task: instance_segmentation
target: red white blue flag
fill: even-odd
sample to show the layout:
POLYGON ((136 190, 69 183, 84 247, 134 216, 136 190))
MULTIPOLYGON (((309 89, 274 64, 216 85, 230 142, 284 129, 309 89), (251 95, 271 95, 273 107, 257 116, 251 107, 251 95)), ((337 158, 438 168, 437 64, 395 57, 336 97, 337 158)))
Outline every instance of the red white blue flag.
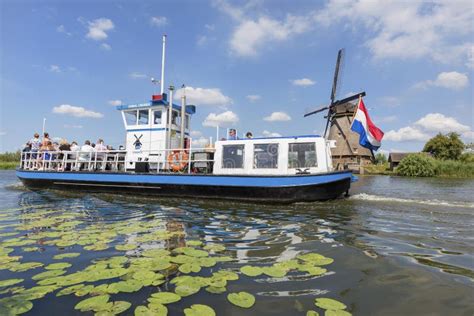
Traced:
POLYGON ((364 147, 368 148, 372 150, 377 150, 381 146, 381 142, 384 134, 379 128, 374 125, 370 118, 367 110, 364 104, 361 98, 352 123, 351 130, 359 134, 359 144, 364 147))

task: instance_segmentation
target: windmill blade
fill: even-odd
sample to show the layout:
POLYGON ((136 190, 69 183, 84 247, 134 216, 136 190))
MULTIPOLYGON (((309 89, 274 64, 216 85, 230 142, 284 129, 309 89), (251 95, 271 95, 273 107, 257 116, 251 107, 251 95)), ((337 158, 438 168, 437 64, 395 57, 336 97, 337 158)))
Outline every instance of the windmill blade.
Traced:
POLYGON ((344 56, 344 49, 340 49, 337 56, 336 65, 334 74, 332 90, 330 100, 331 98, 331 104, 333 104, 336 96, 337 95, 338 87, 340 79, 340 71, 342 67, 342 64, 344 56))
POLYGON ((304 113, 304 117, 310 116, 311 115, 316 114, 325 110, 329 108, 329 105, 324 105, 326 106, 321 106, 318 108, 314 107, 313 109, 307 109, 305 115, 304 113))

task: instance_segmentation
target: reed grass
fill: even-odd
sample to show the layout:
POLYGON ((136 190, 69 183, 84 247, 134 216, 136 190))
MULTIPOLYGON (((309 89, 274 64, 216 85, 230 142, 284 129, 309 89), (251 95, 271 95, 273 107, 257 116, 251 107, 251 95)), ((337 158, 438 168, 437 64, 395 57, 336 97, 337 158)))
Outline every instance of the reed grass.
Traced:
POLYGON ((9 152, 1 153, 0 156, 0 170, 9 170, 14 169, 19 165, 21 157, 21 153, 19 151, 17 152, 9 152))

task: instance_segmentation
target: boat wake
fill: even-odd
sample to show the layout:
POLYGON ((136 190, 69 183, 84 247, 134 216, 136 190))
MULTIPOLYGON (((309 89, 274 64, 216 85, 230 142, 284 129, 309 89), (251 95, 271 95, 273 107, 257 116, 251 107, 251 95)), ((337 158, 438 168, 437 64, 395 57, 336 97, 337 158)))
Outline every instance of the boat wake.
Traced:
POLYGON ((373 202, 386 202, 403 203, 418 204, 438 206, 458 207, 465 208, 474 208, 474 203, 470 202, 464 202, 446 201, 434 199, 432 200, 426 200, 408 199, 391 197, 381 196, 363 193, 360 193, 349 197, 350 200, 375 201, 373 202))

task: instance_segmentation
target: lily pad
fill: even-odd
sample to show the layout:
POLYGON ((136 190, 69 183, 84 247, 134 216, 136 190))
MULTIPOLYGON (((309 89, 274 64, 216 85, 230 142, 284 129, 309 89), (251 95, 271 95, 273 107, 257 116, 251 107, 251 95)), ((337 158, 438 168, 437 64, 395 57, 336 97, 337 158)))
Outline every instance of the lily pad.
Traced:
POLYGON ((23 282, 25 280, 23 279, 8 279, 6 280, 1 280, 0 283, 0 288, 5 287, 6 287, 23 282))
POLYGON ((209 253, 203 250, 196 249, 192 248, 187 248, 184 250, 184 254, 191 257, 205 257, 209 256, 209 253))
POLYGON ((110 310, 114 315, 119 314, 127 310, 131 307, 132 304, 130 302, 124 301, 115 301, 114 303, 113 301, 113 306, 111 310, 110 310))
POLYGON ((323 309, 330 310, 342 310, 346 309, 347 306, 341 302, 338 301, 334 299, 326 298, 316 298, 315 301, 315 305, 323 309))
POLYGON ((31 278, 34 280, 40 280, 49 278, 54 277, 61 276, 59 275, 63 275, 67 272, 64 270, 49 270, 35 275, 31 278))
POLYGON ((192 295, 198 292, 199 292, 200 288, 199 286, 192 284, 185 284, 181 285, 178 285, 175 289, 175 293, 182 297, 184 297, 192 295))
POLYGON ((221 287, 209 286, 205 288, 206 291, 210 293, 216 294, 220 294, 226 292, 226 287, 221 287))
POLYGON ((153 298, 153 301, 162 304, 168 304, 176 302, 180 300, 181 300, 181 296, 171 292, 159 292, 151 295, 151 298, 153 298))
POLYGON ((306 316, 319 316, 319 313, 313 310, 308 310, 306 314, 306 316))
POLYGON ((0 304, 0 308, 3 307, 7 310, 7 315, 17 315, 25 313, 29 311, 33 308, 33 303, 30 301, 19 298, 14 297, 11 297, 7 298, 1 299, 0 304))
POLYGON ((59 260, 67 258, 74 258, 80 255, 80 253, 62 253, 64 254, 60 254, 53 256, 53 259, 59 260))
POLYGON ((115 246, 115 249, 121 251, 126 251, 133 250, 137 248, 137 245, 133 244, 127 244, 123 245, 119 245, 115 246))
POLYGON ((179 266, 178 270, 183 273, 188 274, 192 272, 196 273, 200 272, 201 268, 199 264, 195 263, 186 263, 179 266))
POLYGON ((189 308, 185 308, 184 311, 185 316, 215 316, 216 314, 214 310, 210 307, 206 305, 200 304, 194 304, 189 308))
POLYGON ((96 296, 83 300, 76 304, 74 308, 83 312, 88 311, 92 311, 97 309, 101 310, 100 309, 101 306, 107 303, 110 297, 109 295, 99 295, 101 296, 96 296))
POLYGON ((326 310, 325 312, 325 316, 352 316, 352 314, 344 310, 326 310))
POLYGON ((219 244, 208 244, 202 248, 205 249, 203 250, 218 252, 223 251, 227 248, 223 245, 219 244))
POLYGON ((281 268, 276 267, 272 266, 268 266, 270 267, 262 267, 262 269, 263 273, 267 275, 272 277, 279 278, 283 277, 286 275, 287 271, 281 268))
POLYGON ((152 313, 153 316, 165 316, 168 314, 168 310, 166 306, 162 304, 150 303, 149 305, 148 303, 148 308, 152 313))
POLYGON ((190 241, 186 241, 186 244, 189 246, 201 246, 203 244, 202 241, 196 240, 188 240, 190 241))
POLYGON ((50 264, 44 268, 47 270, 62 270, 68 268, 72 266, 72 264, 65 262, 59 262, 61 263, 56 263, 50 264))
POLYGON ((145 306, 138 306, 135 308, 134 315, 137 316, 153 316, 157 315, 145 306))
POLYGON ((263 270, 259 267, 247 265, 242 267, 241 266, 240 271, 245 275, 253 277, 261 275, 263 272, 263 270))
POLYGON ((42 266, 45 264, 38 262, 28 262, 24 263, 21 263, 14 266, 9 269, 10 271, 15 272, 23 272, 28 270, 37 268, 42 266))
POLYGON ((78 284, 76 285, 72 285, 74 286, 67 287, 63 289, 56 294, 57 297, 65 295, 69 295, 76 292, 78 290, 85 286, 84 284, 78 284))
POLYGON ((240 307, 245 308, 249 308, 253 306, 255 302, 255 298, 252 294, 245 292, 240 292, 238 293, 231 293, 227 295, 227 299, 233 304, 240 307))

